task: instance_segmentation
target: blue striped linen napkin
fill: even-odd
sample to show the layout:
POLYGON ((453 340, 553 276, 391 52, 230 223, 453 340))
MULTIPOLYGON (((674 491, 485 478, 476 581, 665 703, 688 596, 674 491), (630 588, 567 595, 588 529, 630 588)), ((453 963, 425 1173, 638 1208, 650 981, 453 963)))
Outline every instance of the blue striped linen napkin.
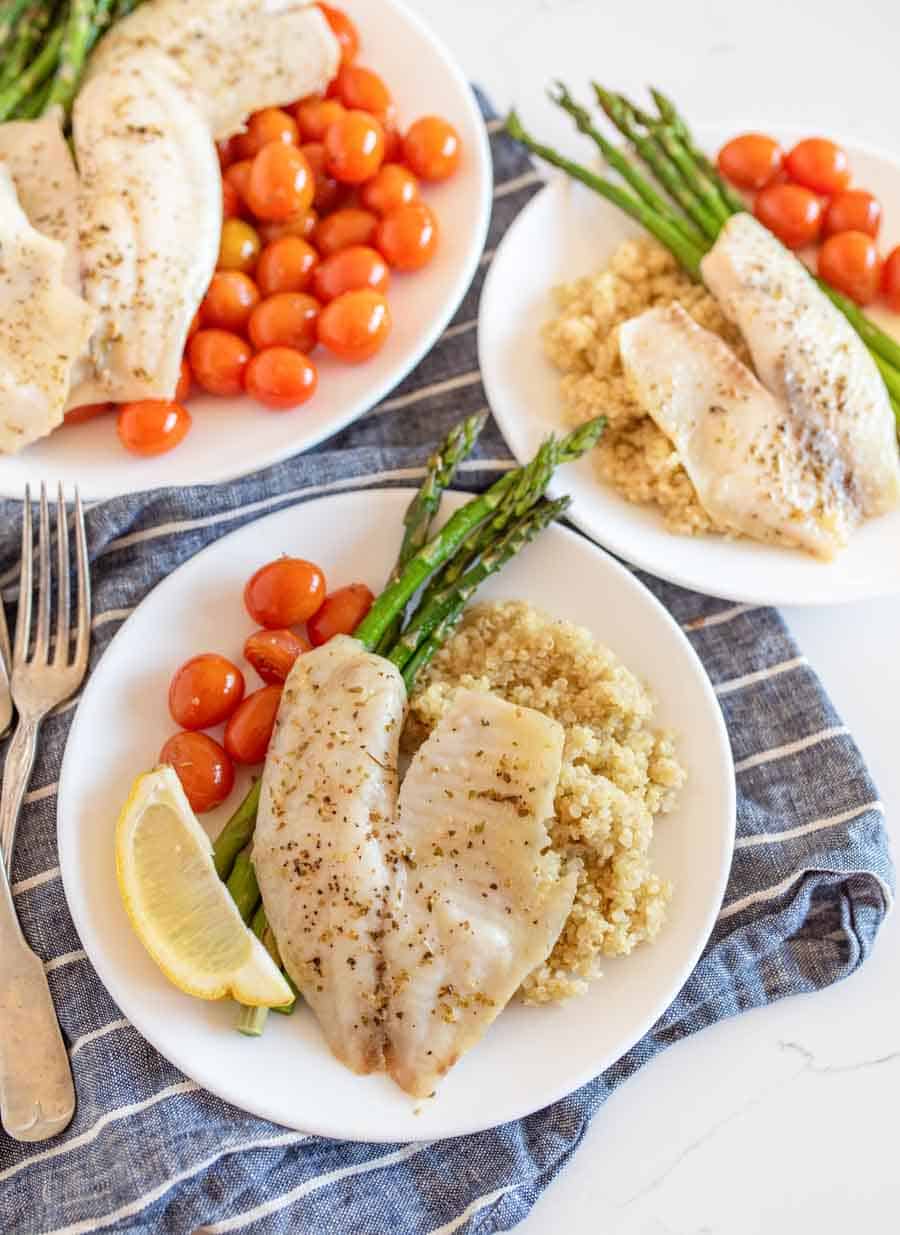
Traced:
MULTIPOLYGON (((431 1144, 369 1145, 306 1136, 253 1118, 202 1090, 156 1053, 122 1016, 86 959, 63 900, 55 836, 56 780, 74 703, 49 718, 20 830, 12 889, 24 930, 45 965, 74 1067, 79 1103, 72 1126, 53 1141, 26 1147, 0 1135, 0 1230, 18 1235, 75 1235, 98 1231, 188 1235, 194 1232, 308 1232, 317 1235, 483 1235, 515 1226, 574 1152, 589 1122, 614 1088, 668 1045, 723 1017, 793 994, 813 991, 849 975, 867 956, 890 903, 893 875, 878 797, 859 752, 777 613, 709 598, 642 576, 687 632, 717 689, 731 738, 738 776, 738 840, 724 908, 698 966, 666 1014, 623 1059, 578 1092, 521 1121, 473 1136, 431 1144)), ((485 404, 475 361, 475 315, 487 257, 451 328, 418 370, 374 413, 312 453, 229 485, 122 497, 92 506, 87 520, 95 590, 95 662, 134 606, 163 578, 207 544, 261 515, 326 492, 416 482, 427 450, 453 421, 485 404)), ((497 185, 489 246, 493 246, 538 183, 533 169, 490 120, 497 185)), ((492 423, 460 479, 463 487, 477 490, 510 462, 492 423)), ((20 508, 0 502, 0 587, 14 600, 20 508)))

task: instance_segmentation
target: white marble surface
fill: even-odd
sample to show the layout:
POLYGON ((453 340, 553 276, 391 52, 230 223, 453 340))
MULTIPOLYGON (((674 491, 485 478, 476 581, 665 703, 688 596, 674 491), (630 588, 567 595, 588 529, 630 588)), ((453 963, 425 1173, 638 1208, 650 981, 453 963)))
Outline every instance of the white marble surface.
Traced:
MULTIPOLYGON (((571 1167, 550 1187, 519 1231, 532 1235, 826 1235, 869 1223, 885 1233, 898 1228, 894 1112, 900 1099, 900 986, 897 975, 900 923, 896 914, 886 923, 871 961, 846 983, 811 997, 794 998, 714 1027, 669 1050, 618 1090, 595 1121, 571 1167)), ((409 0, 452 48, 470 77, 486 86, 501 109, 514 101, 528 124, 557 141, 571 143, 567 125, 543 96, 544 85, 556 74, 579 86, 594 76, 631 91, 650 81, 671 92, 690 115, 736 130, 790 124, 884 148, 897 148, 896 53, 900 14, 895 0, 756 0, 747 6, 712 0, 605 0, 409 0)), ((793 610, 786 616, 865 754, 881 791, 895 845, 900 824, 900 725, 900 603, 900 599, 841 608, 793 610)))

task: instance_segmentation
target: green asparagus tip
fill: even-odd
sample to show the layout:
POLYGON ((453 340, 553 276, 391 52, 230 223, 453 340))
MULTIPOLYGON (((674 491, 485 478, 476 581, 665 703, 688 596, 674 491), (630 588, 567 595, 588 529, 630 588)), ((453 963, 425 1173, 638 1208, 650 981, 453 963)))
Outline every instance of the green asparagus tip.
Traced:
POLYGON ((509 136, 518 141, 523 142, 527 141, 528 135, 522 124, 517 111, 513 108, 509 112, 506 118, 505 125, 505 129, 509 136))
POLYGON ((593 448, 607 427, 608 421, 606 416, 601 415, 580 426, 561 440, 559 444, 558 458, 559 464, 575 461, 588 451, 593 448))

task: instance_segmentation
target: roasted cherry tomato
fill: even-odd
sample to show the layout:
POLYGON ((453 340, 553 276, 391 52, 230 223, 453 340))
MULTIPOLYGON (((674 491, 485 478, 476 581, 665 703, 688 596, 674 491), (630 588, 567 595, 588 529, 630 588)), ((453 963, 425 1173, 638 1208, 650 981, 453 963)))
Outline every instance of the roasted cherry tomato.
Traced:
POLYGON ((403 140, 403 156, 406 163, 417 176, 426 181, 441 181, 452 175, 459 165, 461 154, 460 138, 455 128, 446 120, 437 116, 426 116, 414 121, 403 140))
POLYGON ((258 230, 263 244, 269 244, 288 235, 294 235, 304 239, 311 239, 319 221, 317 213, 313 208, 298 214, 285 221, 277 222, 272 221, 260 223, 258 230))
POLYGON ((244 598, 247 610, 257 624, 268 629, 282 629, 306 621, 318 611, 326 595, 325 577, 320 568, 307 560, 284 556, 259 568, 245 585, 244 598))
POLYGON ((314 647, 321 646, 337 634, 351 635, 366 615, 374 602, 374 595, 368 587, 360 582, 343 587, 328 595, 318 612, 306 625, 310 641, 314 647))
POLYGON ((209 393, 222 396, 231 396, 242 392, 245 371, 251 357, 251 351, 246 341, 233 333, 217 329, 201 329, 190 341, 188 351, 189 361, 196 383, 209 393))
POLYGON ((389 272, 386 262, 379 252, 367 246, 352 246, 338 252, 327 258, 316 267, 313 276, 313 291, 320 302, 327 302, 346 292, 368 287, 383 293, 387 292, 389 281, 389 272))
POLYGON ((264 349, 255 355, 248 366, 245 381, 245 389, 250 396, 269 408, 277 410, 287 410, 303 404, 314 395, 318 380, 316 367, 307 355, 291 347, 273 346, 264 349))
POLYGON ((234 784, 234 772, 231 760, 222 746, 204 733, 194 732, 182 732, 174 735, 165 743, 160 753, 159 762, 173 767, 181 783, 192 809, 199 814, 212 810, 227 798, 234 784))
POLYGON ((352 245, 365 245, 370 243, 378 222, 377 217, 369 211, 348 207, 336 211, 320 220, 313 235, 313 243, 323 258, 352 245))
POLYGON ((223 222, 217 266, 218 270, 235 270, 250 274, 255 268, 261 248, 259 233, 248 222, 238 218, 229 218, 223 222))
POLYGON ((395 112, 395 108, 390 91, 377 73, 365 67, 352 63, 341 67, 333 83, 334 92, 346 108, 362 110, 371 114, 386 127, 391 127, 395 112))
POLYGON ((399 163, 391 163, 385 162, 372 179, 362 186, 360 193, 360 202, 367 209, 378 215, 383 215, 395 207, 408 204, 419 198, 419 184, 413 173, 399 163))
POLYGON ((260 293, 255 283, 244 272, 229 270, 215 273, 200 308, 201 320, 204 326, 242 333, 254 308, 260 302, 260 293))
POLYGON ((296 106, 294 112, 302 142, 322 142, 329 127, 346 110, 339 99, 312 97, 300 101, 296 106))
POLYGON ((315 192, 312 206, 319 212, 326 212, 334 208, 347 191, 337 180, 328 173, 326 152, 324 144, 320 142, 309 142, 300 147, 313 172, 315 180, 315 192))
POLYGON ((830 195, 846 189, 850 183, 851 175, 848 156, 841 146, 825 138, 808 138, 797 143, 786 156, 785 166, 790 176, 798 184, 820 194, 830 195))
POLYGON ((754 212, 757 218, 789 248, 798 249, 815 242, 819 236, 822 218, 822 202, 812 191, 797 184, 776 184, 763 189, 756 197, 754 212))
POLYGON ((244 645, 244 656, 264 682, 271 684, 280 684, 285 681, 296 659, 302 654, 310 650, 311 644, 301 636, 288 629, 276 630, 259 629, 249 636, 244 645))
POLYGON ((759 190, 772 183, 782 168, 784 160, 783 148, 773 138, 759 133, 747 133, 736 137, 724 145, 719 152, 717 161, 719 170, 733 184, 748 190, 759 190))
POLYGON ((349 64, 355 57, 359 48, 359 37, 357 29, 352 20, 340 9, 321 2, 319 7, 338 41, 341 53, 341 64, 349 64))
POLYGON ((343 184, 358 185, 374 176, 383 162, 385 145, 383 128, 380 122, 367 112, 355 109, 347 111, 327 129, 324 140, 327 171, 334 179, 343 184))
POLYGON ((368 289, 344 292, 322 308, 318 321, 318 340, 340 359, 353 363, 361 362, 368 359, 382 347, 391 330, 391 315, 386 298, 378 292, 368 289))
POLYGON ((297 144, 299 140, 298 126, 294 118, 285 111, 275 107, 269 107, 254 113, 248 120, 246 132, 238 136, 235 143, 239 159, 253 159, 265 145, 276 140, 288 144, 297 144))
POLYGON ((896 313, 900 313, 900 245, 892 250, 884 262, 882 276, 882 291, 891 310, 896 313))
POLYGON ((374 244, 392 267, 404 271, 413 271, 421 268, 431 260, 437 248, 438 236, 438 226, 436 217, 431 209, 421 201, 393 208, 382 218, 375 231, 374 244))
POLYGON ((175 448, 185 437, 191 427, 191 415, 187 409, 176 401, 144 400, 120 405, 117 420, 117 432, 122 445, 132 453, 147 457, 163 454, 175 448))
POLYGON ((234 185, 228 179, 223 179, 222 184, 223 219, 238 218, 242 215, 244 208, 243 201, 234 185))
POLYGON ((177 669, 170 683, 168 696, 169 710, 176 723, 185 730, 197 730, 211 728, 226 721, 243 698, 245 686, 243 675, 238 667, 226 658, 216 653, 204 653, 188 660, 177 669))
POLYGON ((259 219, 283 221, 309 208, 312 204, 315 188, 313 173, 306 159, 297 147, 276 140, 265 145, 254 158, 243 197, 251 210, 259 219))
POLYGON ((849 231, 834 235, 825 240, 818 253, 818 274, 823 280, 861 305, 866 305, 875 299, 881 284, 882 266, 876 243, 870 236, 863 232, 849 231))
POLYGON ((224 182, 228 184, 237 195, 242 206, 246 208, 246 191, 252 165, 252 159, 243 159, 230 164, 225 171, 223 177, 224 182))
POLYGON ((317 342, 317 321, 320 309, 319 302, 311 296, 301 292, 286 292, 276 294, 262 301, 254 310, 249 320, 248 331, 251 342, 257 350, 273 347, 290 347, 304 353, 310 352, 317 342))
POLYGON ((262 296, 271 296, 278 292, 303 291, 308 287, 318 260, 316 250, 305 240, 297 236, 285 236, 269 244, 262 252, 256 270, 256 280, 262 296))
POLYGON ((864 190, 849 189, 838 193, 833 197, 826 208, 823 225, 823 235, 827 237, 845 231, 863 232, 875 239, 880 228, 882 212, 880 204, 872 194, 864 190))
POLYGON ((69 425, 85 423, 110 412, 114 405, 110 403, 87 404, 71 409, 64 414, 64 422, 69 425))
POLYGON ((181 362, 178 382, 175 393, 175 402, 182 403, 189 396, 192 384, 193 377, 188 360, 183 357, 181 362))
POLYGON ((273 732, 282 693, 282 687, 274 684, 265 686, 247 696, 232 715, 225 728, 224 744, 227 754, 237 763, 250 765, 260 763, 264 760, 273 732))

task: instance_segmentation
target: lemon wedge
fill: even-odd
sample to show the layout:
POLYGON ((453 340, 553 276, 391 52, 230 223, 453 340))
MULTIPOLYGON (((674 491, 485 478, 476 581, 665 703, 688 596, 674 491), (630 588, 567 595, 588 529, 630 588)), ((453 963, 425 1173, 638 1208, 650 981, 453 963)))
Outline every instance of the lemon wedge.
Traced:
POLYGON ((211 842, 195 816, 173 769, 165 766, 138 777, 121 812, 116 829, 116 862, 119 887, 131 924, 143 944, 169 980, 184 992, 202 999, 219 999, 229 995, 247 1006, 280 1006, 292 1000, 292 991, 266 949, 244 923, 228 891, 216 873, 211 842))

